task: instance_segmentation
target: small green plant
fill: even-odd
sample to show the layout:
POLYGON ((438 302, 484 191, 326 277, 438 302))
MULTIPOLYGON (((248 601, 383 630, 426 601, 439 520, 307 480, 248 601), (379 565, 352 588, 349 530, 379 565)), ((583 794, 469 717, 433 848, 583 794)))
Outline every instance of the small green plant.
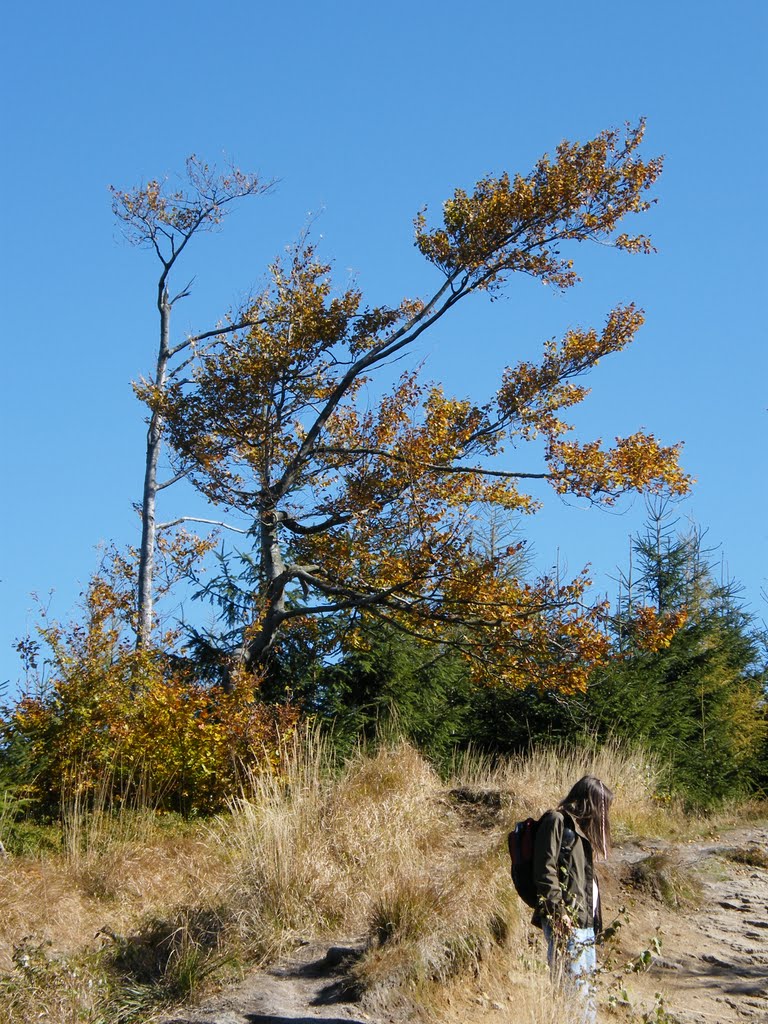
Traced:
POLYGON ((609 993, 607 1001, 608 1008, 614 1012, 619 1009, 631 1010, 632 1004, 627 989, 623 986, 618 986, 615 990, 609 993))
POLYGON ((599 941, 603 944, 611 943, 616 938, 623 926, 629 923, 629 916, 626 906, 622 905, 618 909, 617 913, 613 920, 605 927, 599 937, 599 941))
POLYGON ((625 1019, 642 1024, 681 1024, 680 1020, 668 1010, 664 996, 659 992, 654 993, 654 1005, 648 1010, 638 1010, 634 1005, 626 988, 620 985, 608 995, 607 1006, 612 1013, 623 1012, 625 1019))
POLYGON ((600 960, 602 965, 601 970, 610 970, 621 963, 621 954, 619 948, 619 938, 621 930, 630 923, 630 916, 626 907, 622 905, 618 908, 618 912, 598 937, 601 948, 600 960))
POLYGON ((655 995, 655 1002, 653 1007, 649 1011, 643 1012, 640 1021, 644 1024, 680 1024, 679 1018, 675 1016, 667 1009, 665 1000, 662 994, 658 992, 655 995))
POLYGON ((638 956, 627 962, 626 969, 628 972, 641 973, 648 971, 653 963, 654 956, 661 957, 662 939, 657 933, 649 940, 649 945, 638 954, 638 956))

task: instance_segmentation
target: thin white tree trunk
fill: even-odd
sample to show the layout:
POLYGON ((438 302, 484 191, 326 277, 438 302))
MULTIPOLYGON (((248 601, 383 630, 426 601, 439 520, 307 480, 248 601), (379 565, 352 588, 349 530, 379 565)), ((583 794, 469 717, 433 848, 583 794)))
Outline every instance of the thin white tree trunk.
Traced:
MULTIPOLYGON (((156 497, 158 489, 158 468, 164 423, 163 414, 155 410, 151 414, 147 436, 146 457, 142 504, 142 528, 138 577, 137 646, 147 646, 150 642, 153 626, 153 587, 156 533, 156 497)), ((162 279, 158 297, 158 308, 160 316, 160 339, 155 384, 161 392, 167 383, 167 369, 170 347, 170 324, 171 302, 162 279)))

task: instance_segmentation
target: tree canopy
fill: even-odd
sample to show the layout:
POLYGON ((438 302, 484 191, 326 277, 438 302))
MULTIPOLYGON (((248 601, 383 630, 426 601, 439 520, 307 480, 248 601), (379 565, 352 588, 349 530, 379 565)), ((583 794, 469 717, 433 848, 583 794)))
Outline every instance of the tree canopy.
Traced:
POLYGON ((643 122, 622 132, 606 131, 587 143, 561 143, 553 157, 543 156, 529 175, 484 177, 470 194, 460 189, 444 205, 441 225, 431 227, 425 210, 416 216, 416 247, 440 274, 432 296, 370 307, 356 287, 334 291, 329 267, 306 236, 270 267, 270 285, 232 314, 218 336, 194 359, 185 379, 141 382, 138 392, 165 425, 180 468, 214 504, 245 514, 256 552, 251 614, 243 626, 240 655, 251 667, 264 662, 277 637, 287 630, 313 630, 317 618, 343 611, 378 618, 423 639, 455 647, 471 661, 476 677, 491 674, 517 686, 541 679, 566 691, 583 687, 592 667, 608 650, 599 607, 584 605, 585 573, 566 583, 546 577, 531 581, 512 570, 520 546, 490 547, 482 542, 482 518, 494 508, 512 517, 537 511, 538 504, 524 486, 527 480, 546 480, 558 494, 584 495, 597 504, 610 504, 624 491, 684 494, 690 482, 678 464, 679 444, 664 446, 650 433, 638 432, 605 445, 601 439, 576 440, 566 416, 588 393, 578 380, 605 357, 632 342, 644 316, 633 304, 610 310, 601 329, 570 329, 560 341, 547 341, 538 361, 520 361, 503 369, 485 401, 447 395, 439 383, 422 380, 418 369, 406 369, 391 386, 384 386, 393 361, 469 294, 500 291, 513 274, 523 273, 564 291, 578 281, 568 246, 589 240, 632 253, 650 251, 649 238, 620 231, 624 216, 649 209, 649 192, 661 172, 661 159, 643 160, 638 153, 644 131, 643 122), (513 464, 523 450, 544 457, 539 466, 513 464), (381 397, 370 399, 375 378, 381 397))

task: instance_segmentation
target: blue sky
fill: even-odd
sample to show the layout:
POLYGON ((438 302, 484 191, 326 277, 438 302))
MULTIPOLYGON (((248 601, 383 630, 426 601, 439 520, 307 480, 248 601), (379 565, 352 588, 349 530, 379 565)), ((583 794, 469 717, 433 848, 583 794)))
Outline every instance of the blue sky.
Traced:
MULTIPOLYGON (((353 275, 374 303, 426 293, 437 280, 412 247, 412 217, 425 202, 434 213, 456 186, 468 187, 486 172, 524 171, 563 138, 583 139, 643 115, 649 120, 644 153, 667 155, 656 207, 637 227, 651 232, 659 254, 637 258, 598 248, 574 253, 584 283, 561 297, 529 281, 515 282, 497 304, 474 299, 421 344, 427 374, 460 395, 489 396, 500 371, 570 326, 600 324, 612 305, 633 300, 646 309, 647 323, 632 348, 601 365, 589 380, 594 392, 577 417, 581 438, 651 430, 666 442, 685 441, 684 464, 698 482, 679 512, 707 529, 757 617, 766 618, 766 349, 765 304, 766 170, 766 60, 768 17, 764 3, 528 4, 391 1, 381 5, 290 0, 279 5, 235 0, 221 8, 199 2, 115 5, 86 1, 72 7, 48 2, 18 6, 4 16, 3 77, 3 212, 2 524, 0 556, 0 681, 19 677, 12 642, 35 623, 33 591, 61 618, 68 617, 105 541, 136 542, 145 427, 129 381, 150 371, 156 346, 153 258, 124 244, 112 219, 107 189, 177 172, 190 152, 280 180, 273 195, 243 202, 218 233, 198 240, 179 276, 197 276, 192 297, 177 307, 176 332, 206 328, 263 276, 266 263, 314 217, 323 255, 332 258, 341 284, 353 275)), ((600 592, 606 590, 644 516, 642 499, 629 500, 609 514, 545 494, 546 509, 524 525, 541 572, 558 562, 575 573, 588 561, 600 592)), ((161 518, 188 510, 190 494, 169 490, 161 518)))

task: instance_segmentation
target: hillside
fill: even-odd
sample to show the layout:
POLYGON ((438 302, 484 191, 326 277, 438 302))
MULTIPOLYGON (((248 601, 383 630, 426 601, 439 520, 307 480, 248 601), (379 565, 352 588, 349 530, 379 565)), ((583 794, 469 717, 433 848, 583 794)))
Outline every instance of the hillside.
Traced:
MULTIPOLYGON (((768 827, 734 828, 708 840, 680 843, 647 840, 622 844, 613 851, 603 879, 608 902, 631 907, 619 941, 611 944, 601 977, 601 1020, 657 1021, 661 1024, 721 1024, 768 1019, 768 827), (674 906, 674 883, 694 889, 701 885, 699 906, 674 906), (637 867, 651 864, 646 878, 637 867)), ((415 1017, 404 1010, 369 1012, 355 987, 354 967, 365 949, 365 936, 338 937, 335 944, 308 941, 269 970, 256 972, 195 1008, 166 1017, 163 1024, 312 1024, 323 1021, 332 1024, 397 1024, 415 1017)), ((453 987, 442 1008, 417 1018, 446 1022, 505 1022, 520 998, 520 989, 536 989, 537 973, 532 957, 544 961, 544 948, 535 932, 529 932, 524 945, 498 952, 493 995, 484 972, 453 987), (499 975, 501 965, 509 973, 506 987, 499 975)), ((515 1020, 564 1021, 541 1006, 530 1006, 536 1017, 515 1016, 515 1020)), ((467 818, 468 832, 472 831, 472 818, 467 818)))
POLYGON ((0 1011, 7 1024, 36 1020, 59 1024, 310 1024, 314 1021, 457 1024, 479 1023, 566 1024, 570 1015, 551 990, 541 941, 510 884, 504 838, 514 820, 552 805, 582 773, 595 773, 615 787, 614 848, 602 871, 606 916, 617 918, 617 932, 601 951, 600 997, 602 1020, 643 1024, 708 1024, 768 1020, 768 890, 766 809, 747 805, 708 819, 686 817, 672 802, 657 800, 655 767, 634 750, 544 751, 492 767, 475 757, 456 765, 451 780, 441 779, 413 748, 402 744, 355 756, 340 772, 331 765, 321 741, 298 745, 286 776, 254 778, 249 796, 217 819, 186 823, 145 812, 75 816, 65 823, 66 849, 8 857, 0 889, 0 1011))

